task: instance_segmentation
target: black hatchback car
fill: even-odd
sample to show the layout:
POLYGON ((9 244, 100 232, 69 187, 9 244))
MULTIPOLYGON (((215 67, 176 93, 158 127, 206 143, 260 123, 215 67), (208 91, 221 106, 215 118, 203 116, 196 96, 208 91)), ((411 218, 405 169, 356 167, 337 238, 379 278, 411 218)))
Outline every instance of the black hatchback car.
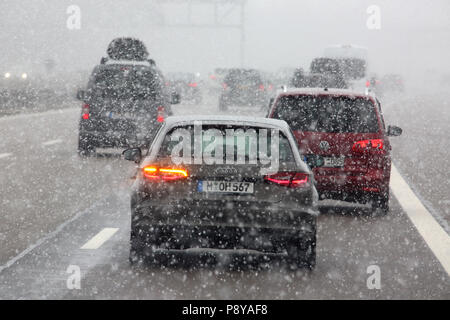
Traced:
POLYGON ((152 129, 156 130, 165 117, 172 114, 171 104, 178 103, 179 98, 176 94, 172 94, 166 89, 163 75, 154 65, 147 61, 129 61, 111 60, 95 67, 89 80, 86 90, 80 90, 77 95, 78 99, 83 101, 82 109, 79 126, 79 141, 78 150, 81 155, 87 155, 95 152, 96 148, 121 147, 140 146, 152 129))
POLYGON ((131 242, 130 261, 134 263, 143 259, 156 263, 166 263, 199 251, 207 253, 216 252, 250 256, 257 261, 279 256, 284 257, 290 267, 296 268, 302 266, 313 268, 315 264, 317 205, 318 197, 311 170, 301 159, 295 140, 286 122, 272 119, 243 117, 238 120, 231 116, 169 117, 158 132, 146 155, 142 157, 140 148, 132 148, 124 151, 125 159, 140 163, 131 197, 131 242))
POLYGON ((221 95, 219 99, 219 111, 226 111, 229 106, 264 106, 268 101, 268 86, 267 81, 258 70, 252 69, 230 69, 225 77, 222 85, 223 87, 221 95))

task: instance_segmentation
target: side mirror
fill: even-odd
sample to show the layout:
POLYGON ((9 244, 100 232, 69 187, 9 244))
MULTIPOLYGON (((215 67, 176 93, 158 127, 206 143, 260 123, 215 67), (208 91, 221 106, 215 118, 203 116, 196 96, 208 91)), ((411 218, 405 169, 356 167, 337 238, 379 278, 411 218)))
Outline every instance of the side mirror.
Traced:
POLYGON ((172 92, 171 97, 171 104, 179 104, 181 99, 180 94, 176 92, 172 92))
POLYGON ((138 163, 141 161, 142 157, 142 153, 140 148, 129 148, 131 149, 127 149, 122 152, 123 155, 125 160, 132 161, 136 162, 134 163, 138 163))
POLYGON ((77 91, 76 98, 81 101, 85 101, 87 96, 86 92, 85 90, 81 90, 81 89, 77 91))
POLYGON ((387 135, 390 136, 400 136, 402 133, 402 129, 400 127, 394 126, 390 126, 389 124, 387 131, 387 135))

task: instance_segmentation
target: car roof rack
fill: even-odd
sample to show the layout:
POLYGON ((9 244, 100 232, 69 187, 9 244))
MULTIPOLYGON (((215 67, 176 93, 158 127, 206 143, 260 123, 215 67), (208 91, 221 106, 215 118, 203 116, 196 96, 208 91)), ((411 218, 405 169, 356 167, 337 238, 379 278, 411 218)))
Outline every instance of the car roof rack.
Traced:
POLYGON ((104 65, 124 64, 131 65, 139 65, 152 66, 152 67, 157 65, 153 59, 139 60, 119 60, 111 59, 107 57, 102 57, 99 64, 104 65))

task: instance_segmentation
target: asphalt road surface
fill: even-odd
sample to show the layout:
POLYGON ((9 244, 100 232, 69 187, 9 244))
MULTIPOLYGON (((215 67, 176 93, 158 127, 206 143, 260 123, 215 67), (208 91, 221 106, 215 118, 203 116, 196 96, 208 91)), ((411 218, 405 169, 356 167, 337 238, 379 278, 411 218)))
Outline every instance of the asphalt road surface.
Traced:
MULTIPOLYGON (((217 264, 199 265, 195 263, 165 268, 146 266, 130 266, 128 260, 130 224, 129 191, 135 164, 120 159, 119 152, 106 152, 88 159, 80 159, 76 152, 79 110, 79 103, 74 101, 65 109, 27 115, 0 117, 0 299, 102 299, 106 298, 161 299, 440 299, 450 299, 448 226, 450 222, 449 153, 447 140, 449 136, 449 107, 438 95, 426 95, 397 98, 384 98, 385 122, 402 126, 405 133, 400 137, 392 138, 394 163, 399 173, 391 193, 391 212, 385 217, 368 217, 366 208, 325 201, 318 225, 317 265, 314 271, 300 270, 292 272, 276 261, 257 267, 234 263, 230 254, 219 254, 217 264), (413 197, 425 206, 422 211, 406 207, 411 202, 409 197, 413 197), (379 275, 379 286, 372 281, 374 275, 379 275), (421 214, 425 211, 433 218, 426 220, 421 214), (407 184, 400 184, 401 176, 407 184), (410 187, 414 196, 406 192, 410 187)), ((199 106, 183 104, 173 108, 176 114, 210 114, 218 112, 216 103, 199 106)), ((227 113, 238 114, 264 115, 261 111, 249 108, 242 110, 230 109, 227 113)))

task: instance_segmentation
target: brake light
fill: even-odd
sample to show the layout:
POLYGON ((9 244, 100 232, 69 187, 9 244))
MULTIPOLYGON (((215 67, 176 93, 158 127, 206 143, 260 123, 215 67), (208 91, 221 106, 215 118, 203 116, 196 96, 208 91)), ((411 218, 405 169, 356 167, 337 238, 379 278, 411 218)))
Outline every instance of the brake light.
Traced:
POLYGON ((188 86, 191 87, 197 87, 197 83, 195 82, 191 83, 189 83, 188 86))
POLYGON ((365 85, 366 85, 367 88, 370 87, 370 82, 371 81, 367 80, 365 85))
POLYGON ((264 86, 265 85, 261 84, 260 83, 259 88, 261 91, 264 91, 264 86))
POLYGON ((384 143, 382 139, 370 139, 368 140, 363 140, 355 142, 352 147, 352 150, 356 152, 362 152, 370 150, 384 150, 384 143))
POLYGON ((157 110, 157 122, 164 122, 164 108, 163 106, 159 106, 157 110))
POLYGON ((88 120, 90 116, 89 111, 90 111, 90 107, 89 104, 84 104, 82 107, 82 119, 87 120, 88 120))
POLYGON ((267 182, 274 183, 279 185, 288 187, 293 188, 297 188, 306 186, 308 182, 308 176, 306 173, 284 172, 280 172, 275 174, 265 176, 264 178, 267 182))
POLYGON ((143 168, 143 176, 150 180, 165 181, 171 181, 183 179, 188 177, 188 173, 187 170, 183 169, 175 168, 160 168, 153 166, 147 166, 143 168))

